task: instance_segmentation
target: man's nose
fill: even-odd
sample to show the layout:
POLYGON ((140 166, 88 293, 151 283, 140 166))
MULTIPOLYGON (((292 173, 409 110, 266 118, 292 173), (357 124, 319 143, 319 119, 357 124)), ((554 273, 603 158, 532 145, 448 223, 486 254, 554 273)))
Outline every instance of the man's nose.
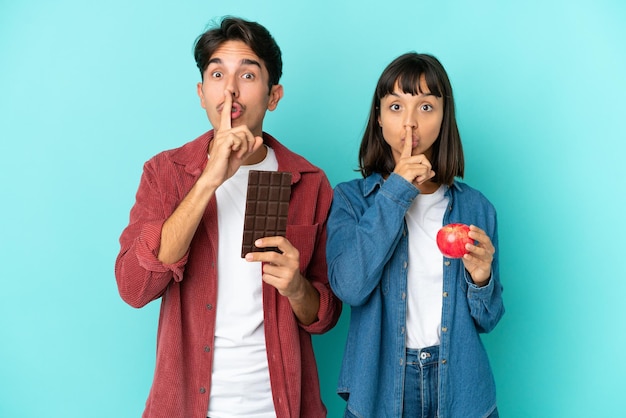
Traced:
POLYGON ((239 92, 237 78, 235 77, 230 77, 228 80, 227 84, 227 88, 232 94, 233 98, 237 98, 239 96, 239 92))

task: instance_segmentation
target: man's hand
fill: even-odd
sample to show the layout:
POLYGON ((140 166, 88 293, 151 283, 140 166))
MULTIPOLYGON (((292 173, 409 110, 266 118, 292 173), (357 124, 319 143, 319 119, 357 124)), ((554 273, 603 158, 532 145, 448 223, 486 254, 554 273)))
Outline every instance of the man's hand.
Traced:
POLYGON ((255 153, 263 144, 263 140, 260 136, 255 137, 247 126, 243 125, 233 128, 231 116, 233 105, 233 94, 228 90, 224 90, 224 102, 222 106, 219 128, 215 128, 214 137, 209 146, 209 159, 202 176, 207 176, 207 181, 216 188, 233 175, 245 161, 248 157, 255 153))
POLYGON ((245 260, 251 262, 258 261, 263 262, 262 280, 277 289, 280 294, 288 298, 295 314, 299 321, 307 326, 316 320, 319 307, 319 293, 300 272, 299 251, 284 237, 276 236, 263 238, 256 241, 255 245, 260 248, 271 247, 277 247, 282 253, 272 251, 246 253, 245 260))

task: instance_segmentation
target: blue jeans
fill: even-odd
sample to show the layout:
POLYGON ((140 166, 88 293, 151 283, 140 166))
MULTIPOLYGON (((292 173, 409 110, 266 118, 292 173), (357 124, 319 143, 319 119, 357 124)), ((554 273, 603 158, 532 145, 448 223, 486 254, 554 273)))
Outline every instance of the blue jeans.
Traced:
MULTIPOLYGON (((406 349, 406 363, 403 402, 403 418, 438 418, 438 376, 439 354, 439 346, 434 346, 421 349, 406 349)), ((351 413, 346 409, 344 412, 344 418, 357 418, 351 413)), ((499 416, 497 409, 489 415, 489 418, 498 418, 499 416)))
POLYGON ((434 346, 421 349, 407 349, 403 405, 403 417, 410 418, 437 418, 438 414, 438 376, 439 346, 434 346))

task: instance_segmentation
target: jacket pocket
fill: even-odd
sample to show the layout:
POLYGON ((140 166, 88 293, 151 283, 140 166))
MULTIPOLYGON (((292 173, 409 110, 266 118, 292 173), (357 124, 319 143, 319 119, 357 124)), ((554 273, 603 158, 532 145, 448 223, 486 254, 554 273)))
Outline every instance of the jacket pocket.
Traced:
POLYGON ((300 256, 300 270, 305 272, 310 262, 317 243, 319 231, 319 224, 315 224, 313 225, 287 225, 286 237, 295 248, 298 249, 300 256))

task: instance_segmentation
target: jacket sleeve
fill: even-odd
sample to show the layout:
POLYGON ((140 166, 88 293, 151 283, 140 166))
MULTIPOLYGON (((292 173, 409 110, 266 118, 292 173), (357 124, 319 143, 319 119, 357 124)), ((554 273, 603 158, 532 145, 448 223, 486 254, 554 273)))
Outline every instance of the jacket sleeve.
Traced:
POLYGON ((336 188, 328 224, 328 241, 327 254, 329 266, 329 278, 332 288, 341 300, 353 306, 357 306, 366 303, 370 295, 380 283, 385 266, 391 257, 405 229, 404 215, 419 192, 418 189, 398 175, 392 173, 386 181, 380 186, 380 190, 373 199, 373 203, 369 207, 357 182, 344 183, 336 188))
POLYGON ((471 315, 478 331, 483 333, 487 333, 493 330, 500 320, 505 312, 502 295, 503 289, 500 279, 499 268, 499 252, 497 226, 497 217, 494 209, 489 205, 490 207, 484 228, 496 250, 494 256, 492 263, 491 277, 488 284, 482 287, 476 286, 473 282, 467 271, 464 269, 465 280, 467 284, 467 297, 471 315))
POLYGON ((317 321, 309 325, 304 325, 300 324, 300 327, 311 334, 321 334, 326 332, 334 327, 338 321, 342 310, 342 303, 336 296, 331 289, 328 279, 328 271, 326 257, 326 252, 327 220, 332 199, 333 191, 326 177, 323 176, 319 189, 314 217, 314 224, 318 225, 318 231, 312 253, 311 259, 304 273, 305 277, 309 280, 319 293, 320 297, 317 321))
POLYGON ((164 223, 174 210, 176 203, 176 198, 163 189, 163 182, 159 181, 156 160, 152 159, 145 164, 139 187, 136 196, 136 202, 131 210, 129 223, 120 236, 120 251, 115 262, 115 274, 119 292, 122 299, 130 305, 139 308, 162 295, 171 280, 181 281, 188 254, 174 264, 162 264, 157 257, 161 240, 161 230, 164 223))

